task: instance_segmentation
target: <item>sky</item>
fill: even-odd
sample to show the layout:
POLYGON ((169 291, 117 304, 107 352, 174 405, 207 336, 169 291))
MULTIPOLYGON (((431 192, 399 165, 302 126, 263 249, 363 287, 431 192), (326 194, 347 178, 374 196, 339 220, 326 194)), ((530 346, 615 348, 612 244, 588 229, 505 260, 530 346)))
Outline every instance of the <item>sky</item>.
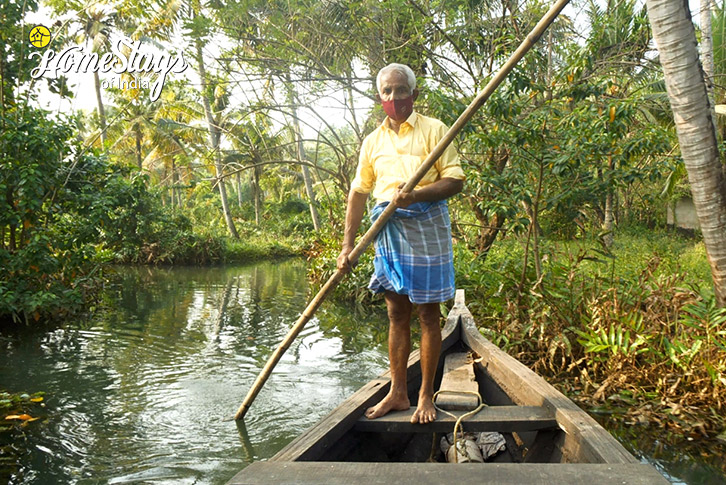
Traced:
MULTIPOLYGON (((46 110, 68 113, 77 110, 91 111, 96 110, 97 104, 95 93, 93 72, 74 73, 70 71, 67 75, 73 94, 72 98, 63 98, 48 91, 44 82, 40 83, 39 104, 46 110)), ((327 121, 340 119, 339 126, 350 122, 340 94, 332 92, 329 96, 320 97, 311 103, 310 108, 317 112, 319 116, 313 116, 312 111, 301 108, 300 116, 303 120, 301 128, 305 137, 313 137, 324 127, 324 123, 320 118, 327 121)), ((246 105, 255 100, 255 90, 261 86, 245 82, 242 75, 236 77, 237 82, 230 93, 230 105, 246 105)), ((38 12, 29 13, 26 17, 27 32, 35 25, 41 24, 51 28, 58 18, 51 15, 51 10, 43 4, 38 12)), ((186 79, 188 83, 198 85, 200 82, 192 61, 188 56, 183 56, 189 67, 181 74, 169 73, 166 79, 186 79)), ((206 62, 212 69, 214 66, 214 58, 219 55, 222 47, 218 44, 224 40, 218 38, 215 42, 208 42, 204 49, 206 62)), ((357 118, 361 121, 373 104, 367 99, 358 99, 356 103, 357 118)), ((118 75, 110 73, 99 73, 102 80, 106 79, 109 84, 119 84, 118 75)), ((168 44, 177 47, 183 45, 184 39, 178 34, 168 44)), ((140 50, 159 53, 161 52, 145 42, 140 50)), ((282 115, 277 115, 278 121, 281 125, 286 124, 282 115)), ((34 60, 35 66, 41 63, 37 56, 34 60)), ((359 86, 363 91, 367 90, 369 86, 359 86)), ((102 94, 105 104, 110 100, 102 94)), ((60 19, 65 20, 68 16, 60 19)))
MULTIPOLYGON (((92 72, 68 75, 74 95, 71 99, 63 99, 47 90, 44 83, 39 83, 42 87, 39 98, 41 106, 51 111, 69 112, 79 109, 90 111, 97 109, 92 72)), ((326 120, 331 120, 338 126, 349 122, 343 102, 341 93, 330 93, 329 96, 310 101, 310 107, 315 110, 326 120)), ((29 32, 33 25, 42 24, 52 29, 52 25, 58 19, 50 15, 50 10, 43 5, 38 12, 29 13, 26 17, 29 32)), ((231 92, 231 104, 248 105, 251 98, 255 96, 251 85, 246 86, 241 82, 231 92)), ((324 126, 322 121, 304 109, 300 114, 306 121, 303 125, 304 136, 312 136, 324 126)), ((190 83, 198 84, 199 80, 189 58, 184 57, 189 67, 182 73, 169 73, 166 79, 186 79, 190 83)), ((373 103, 368 99, 361 97, 356 100, 357 117, 363 120, 373 103)), ((576 9, 568 6, 564 13, 574 19, 576 25, 584 25, 585 17, 584 9, 576 9)), ((211 65, 215 56, 219 55, 219 44, 207 43, 205 54, 211 65)), ((699 22, 699 0, 689 0, 695 23, 699 22)), ((170 44, 179 47, 183 41, 182 36, 175 36, 170 44)), ((147 43, 142 48, 147 52, 160 52, 147 43)), ((113 83, 112 73, 101 74, 101 78, 113 83)), ((366 90, 369 86, 361 85, 362 90, 366 90)), ((104 96, 104 103, 109 101, 104 96)), ((35 63, 40 62, 36 56, 35 63)), ((281 124, 286 120, 280 119, 281 124)))

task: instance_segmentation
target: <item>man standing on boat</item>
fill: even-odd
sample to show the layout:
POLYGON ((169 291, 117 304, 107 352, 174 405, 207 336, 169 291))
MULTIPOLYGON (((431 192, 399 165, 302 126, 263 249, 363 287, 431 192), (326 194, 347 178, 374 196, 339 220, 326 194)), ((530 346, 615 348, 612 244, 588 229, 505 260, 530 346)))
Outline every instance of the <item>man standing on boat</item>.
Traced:
POLYGON ((374 291, 384 293, 389 319, 389 352, 392 387, 384 399, 364 413, 370 419, 380 417, 393 410, 404 410, 410 407, 407 389, 407 363, 411 347, 410 322, 415 304, 421 327, 421 359, 422 381, 416 410, 411 419, 411 423, 430 423, 436 419, 436 412, 432 402, 434 378, 441 348, 440 303, 454 297, 455 291, 452 244, 447 199, 462 190, 465 177, 455 149, 451 145, 411 193, 400 191, 447 131, 446 126, 438 120, 420 115, 412 109, 418 93, 414 72, 407 65, 391 64, 381 69, 377 77, 378 97, 387 116, 383 123, 363 140, 356 174, 349 193, 344 237, 341 252, 337 259, 337 268, 345 272, 350 269, 349 255, 355 244, 355 238, 361 223, 369 192, 376 200, 377 204, 372 211, 371 219, 375 220, 390 202, 398 208, 376 239, 374 269, 369 288, 374 291))

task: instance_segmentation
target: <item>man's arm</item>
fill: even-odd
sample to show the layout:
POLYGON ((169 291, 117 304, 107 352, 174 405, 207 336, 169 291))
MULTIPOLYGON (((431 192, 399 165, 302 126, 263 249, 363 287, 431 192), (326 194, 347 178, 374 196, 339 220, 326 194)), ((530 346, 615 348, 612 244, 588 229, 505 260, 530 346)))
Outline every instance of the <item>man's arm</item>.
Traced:
POLYGON ((444 177, 437 181, 420 189, 418 189, 406 194, 399 190, 406 184, 400 184, 395 194, 392 203, 399 207, 406 207, 415 202, 436 201, 446 199, 455 195, 463 190, 464 181, 459 179, 444 177))
POLYGON ((361 224, 366 205, 368 194, 361 193, 351 190, 349 194, 345 222, 345 229, 341 252, 337 259, 337 269, 343 271, 349 271, 351 262, 348 260, 348 256, 354 247, 356 235, 361 224))

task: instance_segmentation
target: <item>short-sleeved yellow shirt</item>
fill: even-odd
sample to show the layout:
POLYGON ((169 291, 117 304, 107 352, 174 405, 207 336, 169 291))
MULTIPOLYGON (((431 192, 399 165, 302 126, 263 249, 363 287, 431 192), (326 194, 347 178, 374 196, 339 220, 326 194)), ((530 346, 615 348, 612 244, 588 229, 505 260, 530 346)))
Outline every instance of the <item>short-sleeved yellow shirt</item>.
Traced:
MULTIPOLYGON (((413 112, 399 128, 399 134, 390 128, 388 118, 375 130, 365 138, 362 144, 356 175, 351 185, 351 190, 367 194, 371 192, 378 203, 392 200, 398 185, 409 180, 446 132, 447 126, 437 119, 427 117, 413 112)), ((440 158, 418 184, 416 188, 422 188, 444 177, 464 180, 465 176, 460 164, 457 152, 453 145, 449 145, 440 158)))

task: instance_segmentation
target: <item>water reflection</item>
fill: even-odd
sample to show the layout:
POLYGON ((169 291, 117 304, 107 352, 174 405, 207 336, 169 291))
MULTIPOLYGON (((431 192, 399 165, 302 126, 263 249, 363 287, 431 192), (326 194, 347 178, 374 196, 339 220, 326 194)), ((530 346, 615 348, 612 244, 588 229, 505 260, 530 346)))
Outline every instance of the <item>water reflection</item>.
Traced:
POLYGON ((11 390, 46 390, 49 419, 28 428, 24 443, 16 445, 19 456, 11 483, 222 483, 252 460, 269 457, 386 367, 385 320, 382 316, 351 318, 350 310, 326 304, 284 356, 241 426, 230 420, 267 358, 300 314, 309 297, 303 262, 292 261, 233 268, 119 268, 119 282, 105 292, 106 310, 91 323, 74 325, 11 342, 0 357, 0 373, 5 387, 11 390))
POLYGON ((595 414, 595 418, 624 445, 626 449, 641 460, 652 464, 674 485, 723 485, 726 481, 726 464, 723 460, 726 450, 726 445, 716 441, 706 442, 702 440, 687 441, 683 436, 674 436, 669 432, 659 428, 639 425, 626 425, 620 418, 595 414))

